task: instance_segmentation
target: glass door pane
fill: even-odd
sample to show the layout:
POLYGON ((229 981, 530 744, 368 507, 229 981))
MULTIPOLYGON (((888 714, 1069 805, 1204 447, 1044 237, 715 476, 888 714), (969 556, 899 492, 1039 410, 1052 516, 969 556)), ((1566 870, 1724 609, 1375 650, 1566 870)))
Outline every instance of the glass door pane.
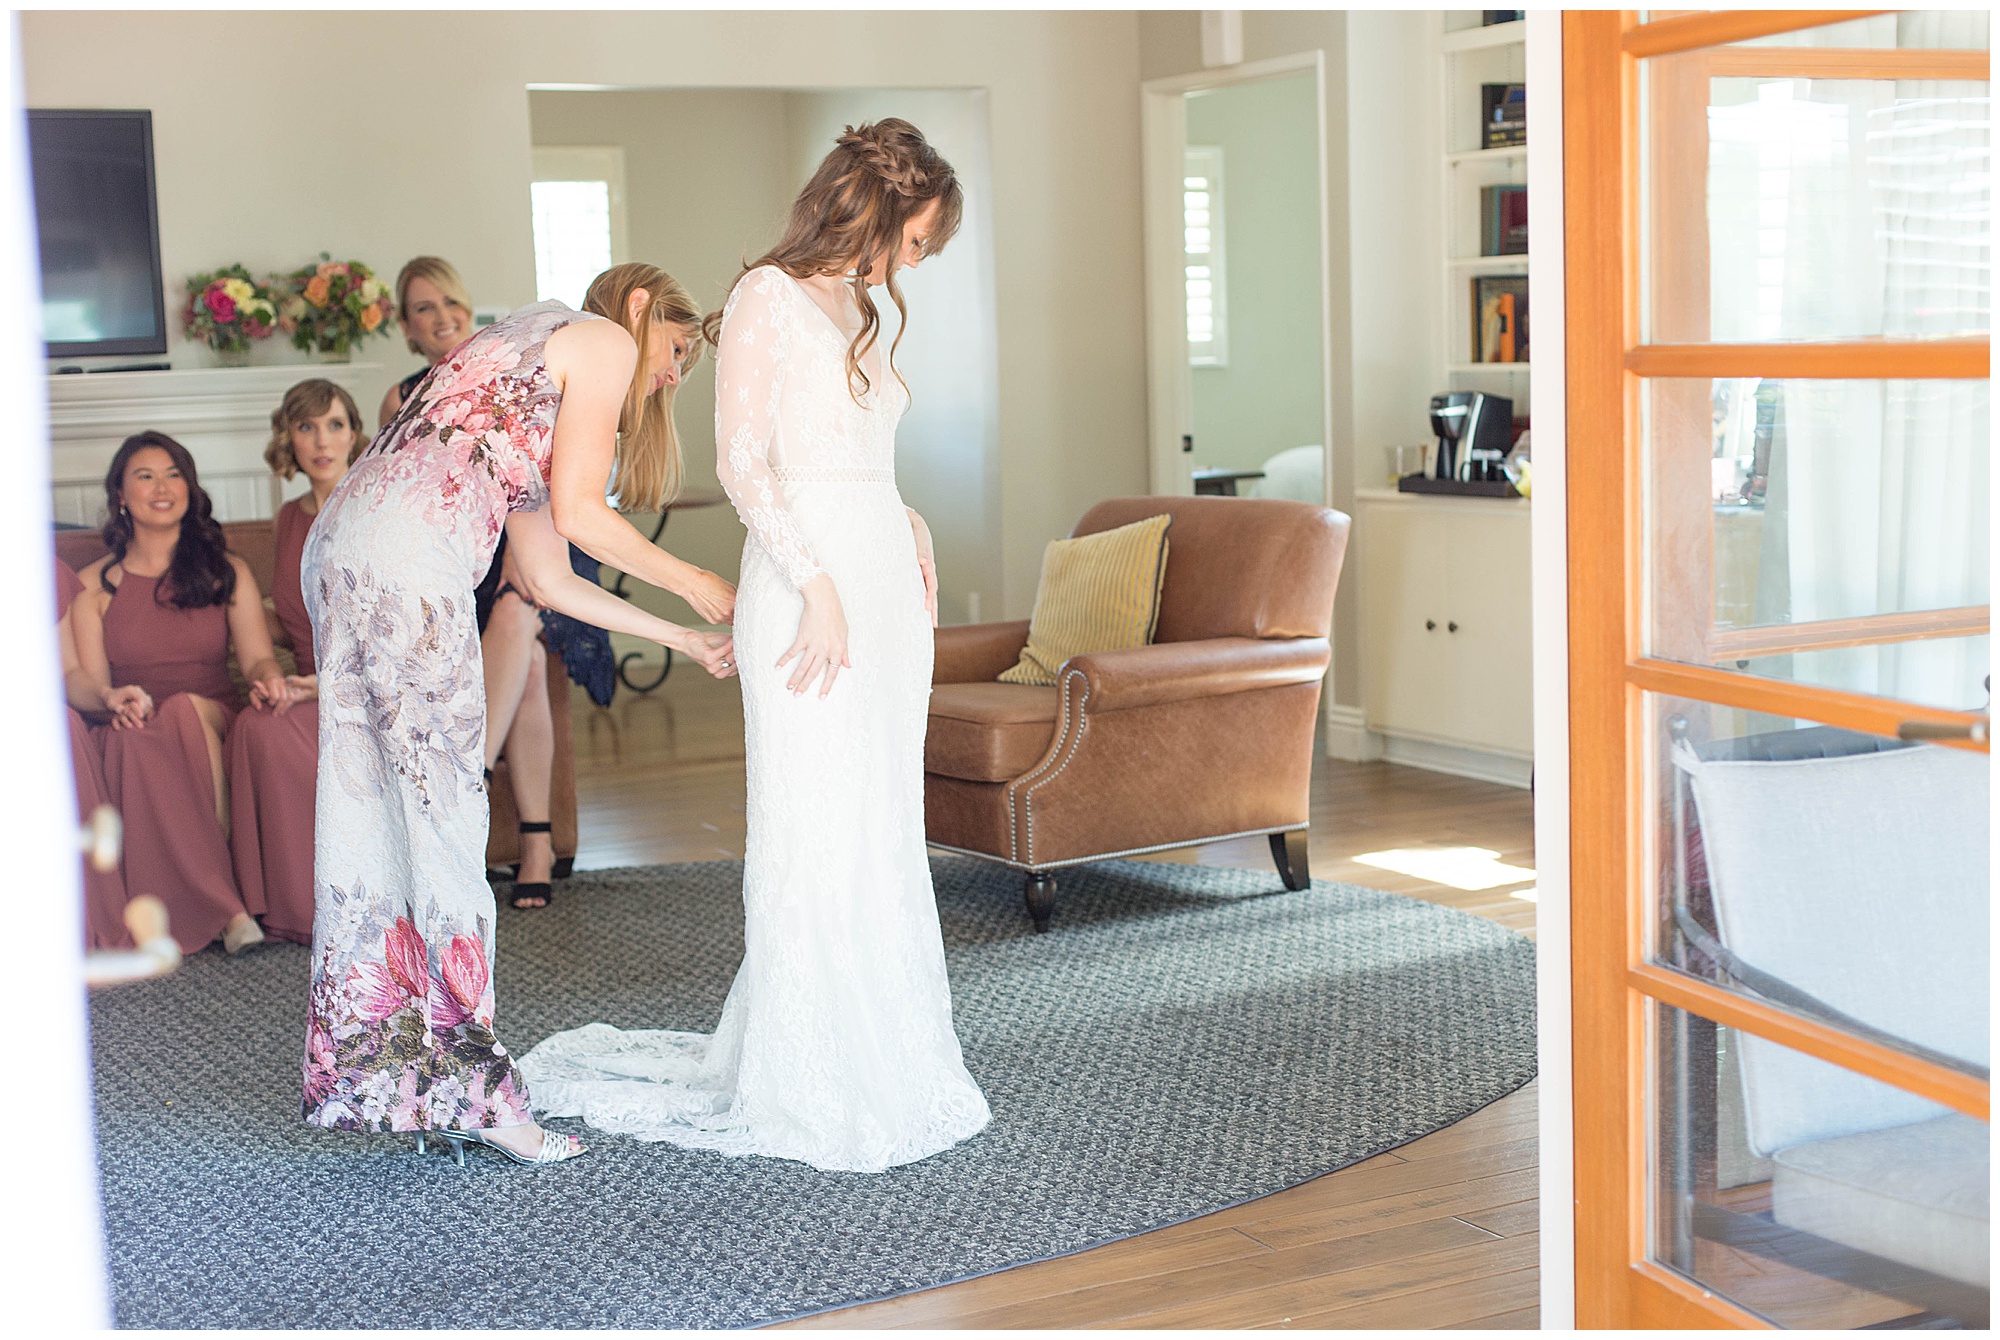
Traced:
POLYGON ((1986 753, 1928 743, 1915 743, 1693 700, 1647 694, 1651 907, 1648 957, 1652 962, 1838 1029, 1971 1074, 1989 1063, 1990 759, 1986 753))
POLYGON ((1777 1044, 1658 1003, 1651 1031, 1656 1062, 1649 1176, 1649 1256, 1659 1264, 1784 1328, 1985 1328, 1989 1311, 1989 1127, 1986 1123, 1777 1044))
POLYGON ((1888 15, 1643 62, 1643 340, 1648 343, 1732 343, 1966 336, 1991 330, 1991 111, 1984 56, 1989 43, 1986 14, 1933 12, 1888 15))
POLYGON ((1988 672, 1990 401, 1988 381, 1664 378, 1646 381, 1643 400, 1648 656, 1968 711, 1983 710, 1988 672))

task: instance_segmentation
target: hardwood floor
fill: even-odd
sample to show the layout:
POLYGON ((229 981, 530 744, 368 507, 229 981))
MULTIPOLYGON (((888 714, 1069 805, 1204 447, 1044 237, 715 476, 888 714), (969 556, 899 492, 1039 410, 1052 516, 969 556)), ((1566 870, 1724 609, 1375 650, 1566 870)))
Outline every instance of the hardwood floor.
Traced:
MULTIPOLYGON (((1394 1151, 1249 1204, 1071 1256, 791 1323, 798 1328, 1536 1328, 1538 1321, 1536 1086, 1532 1084, 1455 1124, 1394 1151)), ((642 698, 621 690, 611 709, 597 709, 578 689, 574 702, 580 829, 579 869, 741 857, 744 831, 741 705, 734 683, 718 684, 682 665, 656 693, 642 698)), ((1476 846, 1531 871, 1535 862, 1530 793, 1381 763, 1353 764, 1322 758, 1315 767, 1311 838, 1312 874, 1444 903, 1533 936, 1536 906, 1516 895, 1522 884, 1466 891, 1362 863, 1357 857, 1393 849, 1476 846)), ((1159 859, 1269 869, 1269 847, 1260 837, 1163 855, 1159 859)))

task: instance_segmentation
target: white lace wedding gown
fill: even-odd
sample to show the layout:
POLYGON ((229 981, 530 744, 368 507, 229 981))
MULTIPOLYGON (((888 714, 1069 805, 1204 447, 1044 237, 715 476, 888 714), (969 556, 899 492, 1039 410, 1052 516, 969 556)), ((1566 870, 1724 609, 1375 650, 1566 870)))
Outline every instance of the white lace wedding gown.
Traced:
POLYGON ((965 1068, 956 1036, 924 837, 922 762, 933 647, 913 538, 893 477, 894 431, 909 398, 877 354, 868 361, 872 385, 857 404, 846 387, 846 336, 792 277, 769 266, 745 275, 727 303, 717 360, 718 475, 747 527, 734 632, 745 708, 748 801, 744 883, 746 953, 714 1035, 590 1025, 549 1037, 519 1062, 537 1109, 615 1133, 738 1154, 790 1157, 829 1170, 875 1171, 925 1158, 980 1131, 990 1118, 987 1102, 965 1068), (848 620, 850 661, 828 696, 792 695, 775 663, 796 637, 803 602, 797 588, 822 570, 831 575, 848 620))

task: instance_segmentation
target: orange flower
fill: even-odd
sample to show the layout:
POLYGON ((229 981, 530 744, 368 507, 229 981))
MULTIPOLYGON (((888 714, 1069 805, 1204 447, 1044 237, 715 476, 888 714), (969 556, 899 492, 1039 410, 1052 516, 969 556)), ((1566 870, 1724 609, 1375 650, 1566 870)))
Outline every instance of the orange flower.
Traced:
POLYGON ((324 306, 329 295, 329 284, 327 279, 321 276, 314 276, 305 287, 303 295, 310 304, 316 307, 324 306))
POLYGON ((379 306, 372 304, 362 309, 359 319, 364 331, 372 332, 379 327, 383 319, 382 313, 379 306))

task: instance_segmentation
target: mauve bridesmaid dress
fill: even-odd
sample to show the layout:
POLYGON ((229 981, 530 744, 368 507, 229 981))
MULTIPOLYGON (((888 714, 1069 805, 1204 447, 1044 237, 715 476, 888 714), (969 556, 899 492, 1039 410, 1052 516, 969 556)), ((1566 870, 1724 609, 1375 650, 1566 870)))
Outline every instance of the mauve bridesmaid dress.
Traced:
MULTIPOLYGON (((84 919, 87 949, 131 949, 133 941, 122 919, 127 899, 122 868, 100 873, 87 862, 83 863, 84 919)), ((99 749, 84 718, 73 708, 66 706, 79 820, 84 821, 98 806, 109 803, 99 749)), ((56 560, 56 590, 58 621, 65 617, 72 601, 83 589, 80 579, 67 564, 56 560)))
POLYGON ((218 938, 231 919, 245 910, 232 873, 229 848, 215 810, 213 773, 193 695, 211 698, 231 720, 241 704, 227 671, 228 634, 225 604, 186 611, 155 600, 158 579, 125 572, 104 615, 104 643, 114 686, 139 685, 152 697, 157 712, 140 728, 95 727, 93 734, 101 749, 106 787, 124 822, 124 878, 128 895, 153 894, 166 905, 171 933, 185 954, 197 951, 218 938))
MULTIPOLYGON (((280 715, 252 708, 237 715, 227 741, 231 812, 230 846, 237 884, 247 910, 260 917, 267 936, 310 945, 314 918, 314 818, 318 760, 319 704, 308 700, 280 715)), ((293 646, 299 675, 316 674, 311 625, 305 609, 300 582, 301 555, 313 520, 294 499, 277 514, 272 598, 277 617, 293 646)))

